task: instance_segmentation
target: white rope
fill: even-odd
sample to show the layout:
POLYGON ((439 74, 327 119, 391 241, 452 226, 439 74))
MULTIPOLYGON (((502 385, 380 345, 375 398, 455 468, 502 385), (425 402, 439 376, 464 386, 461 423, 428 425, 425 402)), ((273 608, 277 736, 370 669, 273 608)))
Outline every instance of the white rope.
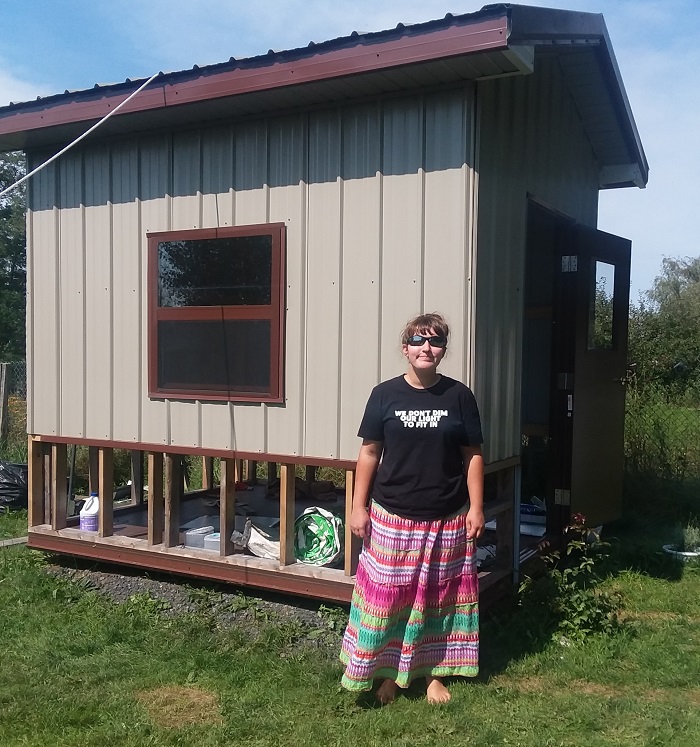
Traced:
POLYGON ((36 168, 0 193, 0 199, 18 186, 33 176, 54 161, 60 157, 99 127, 108 119, 115 114, 132 99, 151 83, 155 79, 163 73, 159 72, 152 76, 123 101, 100 120, 81 135, 60 151, 36 168))

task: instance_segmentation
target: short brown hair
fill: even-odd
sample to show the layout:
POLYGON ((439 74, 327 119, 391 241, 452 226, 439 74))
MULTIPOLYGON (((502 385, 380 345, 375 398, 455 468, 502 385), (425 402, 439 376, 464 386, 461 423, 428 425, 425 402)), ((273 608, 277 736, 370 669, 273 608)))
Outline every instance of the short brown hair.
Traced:
POLYGON ((416 334, 424 334, 433 330, 435 334, 444 337, 447 341, 449 337, 449 327, 444 317, 440 314, 436 312, 421 314, 409 320, 402 331, 401 336, 401 344, 407 344, 409 339, 416 334))

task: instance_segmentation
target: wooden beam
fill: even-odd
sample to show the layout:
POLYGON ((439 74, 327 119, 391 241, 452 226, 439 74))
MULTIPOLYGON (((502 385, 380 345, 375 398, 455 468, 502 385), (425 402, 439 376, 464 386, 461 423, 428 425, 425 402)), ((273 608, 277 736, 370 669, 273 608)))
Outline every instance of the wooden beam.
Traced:
POLYGON ((165 513, 163 545, 168 548, 180 545, 179 535, 180 529, 180 499, 183 483, 181 455, 165 454, 165 489, 164 493, 165 513))
POLYGON ((52 456, 50 446, 44 450, 43 457, 43 496, 44 524, 51 524, 52 480, 52 456))
POLYGON ((98 490, 99 502, 98 525, 98 535, 101 537, 113 536, 113 505, 114 483, 114 461, 112 448, 98 448, 98 490))
POLYGON ((245 479, 250 485, 254 485, 258 483, 257 476, 257 466, 258 462, 253 460, 246 460, 246 472, 245 479))
POLYGON ((67 525, 67 449, 66 444, 52 444, 51 449, 52 472, 51 489, 51 526, 53 530, 64 529, 67 525))
POLYGON ((352 501, 354 489, 354 484, 355 472, 351 470, 346 470, 345 481, 345 511, 344 534, 344 573, 347 577, 355 575, 360 552, 362 547, 362 540, 354 535, 350 530, 350 519, 352 512, 352 501))
POLYGON ((214 488, 214 465, 213 458, 208 456, 202 456, 202 489, 207 490, 214 488))
POLYGON ((220 556, 226 556, 234 553, 234 545, 231 536, 235 528, 235 484, 239 478, 239 460, 231 458, 221 458, 220 471, 220 556))
POLYGON ((139 450, 130 450, 131 464, 131 503, 139 506, 143 504, 144 496, 143 485, 144 487, 144 453, 139 450))
POLYGON ((295 469, 293 464, 284 464, 280 464, 280 568, 295 562, 294 548, 295 489, 295 469))
POLYGON ((93 446, 88 447, 88 474, 89 480, 88 493, 99 492, 99 447, 93 446))
POLYGON ((277 463, 275 462, 267 461, 267 483, 269 487, 276 480, 277 476, 277 463))
POLYGON ((151 546, 163 543, 164 521, 164 493, 163 470, 163 454, 159 452, 149 452, 148 457, 148 545, 151 546))
POLYGON ((30 435, 28 438, 28 527, 44 524, 44 484, 43 455, 44 449, 42 443, 30 435))

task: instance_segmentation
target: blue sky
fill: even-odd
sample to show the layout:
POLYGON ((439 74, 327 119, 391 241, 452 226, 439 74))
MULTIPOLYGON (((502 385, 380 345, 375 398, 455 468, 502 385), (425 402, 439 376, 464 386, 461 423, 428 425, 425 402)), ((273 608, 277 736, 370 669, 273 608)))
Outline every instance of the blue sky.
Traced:
MULTIPOLYGON (((399 22, 412 23, 478 10, 486 3, 467 0, 325 0, 0 0, 0 105, 54 93, 144 77, 160 70, 171 71, 264 53, 271 49, 287 49, 348 34, 392 28, 399 22)), ((635 188, 602 192, 598 228, 633 239, 632 300, 649 287, 660 271, 662 257, 699 256, 695 218, 700 209, 695 180, 700 171, 700 151, 694 134, 700 129, 700 85, 696 80, 700 64, 700 2, 691 0, 534 0, 529 4, 603 13, 650 166, 649 186, 643 191, 635 188)))

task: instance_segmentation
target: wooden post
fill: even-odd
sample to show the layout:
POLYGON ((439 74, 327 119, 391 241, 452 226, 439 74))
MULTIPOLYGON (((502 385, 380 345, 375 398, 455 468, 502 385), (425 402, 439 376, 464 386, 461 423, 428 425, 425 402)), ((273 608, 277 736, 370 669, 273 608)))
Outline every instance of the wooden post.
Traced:
POLYGON ((269 488, 277 478, 277 462, 267 462, 267 484, 269 488))
POLYGON ((53 530, 59 530, 67 527, 67 451, 66 444, 52 444, 51 449, 52 472, 51 489, 51 526, 53 530))
POLYGON ((257 478, 257 461, 249 460, 246 463, 246 471, 247 469, 245 480, 251 485, 256 485, 258 481, 257 478))
POLYGON ((88 464, 89 480, 88 493, 96 492, 99 493, 99 451, 98 447, 90 446, 88 449, 88 457, 89 459, 88 464))
POLYGON ((209 490, 214 487, 214 463, 212 457, 204 456, 202 458, 202 489, 209 490))
POLYGON ((144 453, 139 450, 131 450, 130 454, 131 458, 131 503, 134 505, 143 505, 144 493, 143 489, 144 483, 144 453))
POLYGON ((113 536, 113 505, 114 483, 113 456, 113 449, 98 447, 98 488, 99 502, 98 525, 98 536, 101 537, 113 536))
POLYGON ((316 474, 317 470, 316 466, 307 465, 305 469, 305 480, 307 484, 316 481, 316 474))
POLYGON ((183 485, 182 478, 182 460, 179 455, 165 454, 165 489, 164 494, 165 514, 163 543, 165 548, 175 547, 179 545, 180 519, 180 497, 183 485))
POLYGON ((294 549, 295 490, 295 469, 293 464, 281 464, 280 469, 280 568, 295 562, 294 549))
POLYGON ((235 484, 240 476, 238 471, 239 460, 228 458, 221 458, 220 489, 220 555, 223 557, 234 553, 234 547, 231 536, 235 528, 235 484))
POLYGON ((52 459, 50 446, 47 445, 43 452, 43 492, 44 524, 51 524, 51 509, 52 459))
POLYGON ((149 452, 148 457, 148 545, 152 546, 163 542, 164 523, 163 460, 163 454, 159 452, 149 452))
POLYGON ((44 523, 44 495, 43 444, 35 436, 28 436, 28 527, 30 528, 44 523))
POLYGON ((4 442, 7 436, 8 422, 8 400, 10 384, 10 363, 0 363, 0 441, 4 442))
POLYGON ((344 574, 347 576, 353 576, 356 572, 359 555, 362 545, 362 540, 351 533, 350 529, 350 518, 352 511, 352 501, 354 489, 354 482, 355 472, 352 470, 346 470, 345 481, 345 516, 344 539, 344 574))

